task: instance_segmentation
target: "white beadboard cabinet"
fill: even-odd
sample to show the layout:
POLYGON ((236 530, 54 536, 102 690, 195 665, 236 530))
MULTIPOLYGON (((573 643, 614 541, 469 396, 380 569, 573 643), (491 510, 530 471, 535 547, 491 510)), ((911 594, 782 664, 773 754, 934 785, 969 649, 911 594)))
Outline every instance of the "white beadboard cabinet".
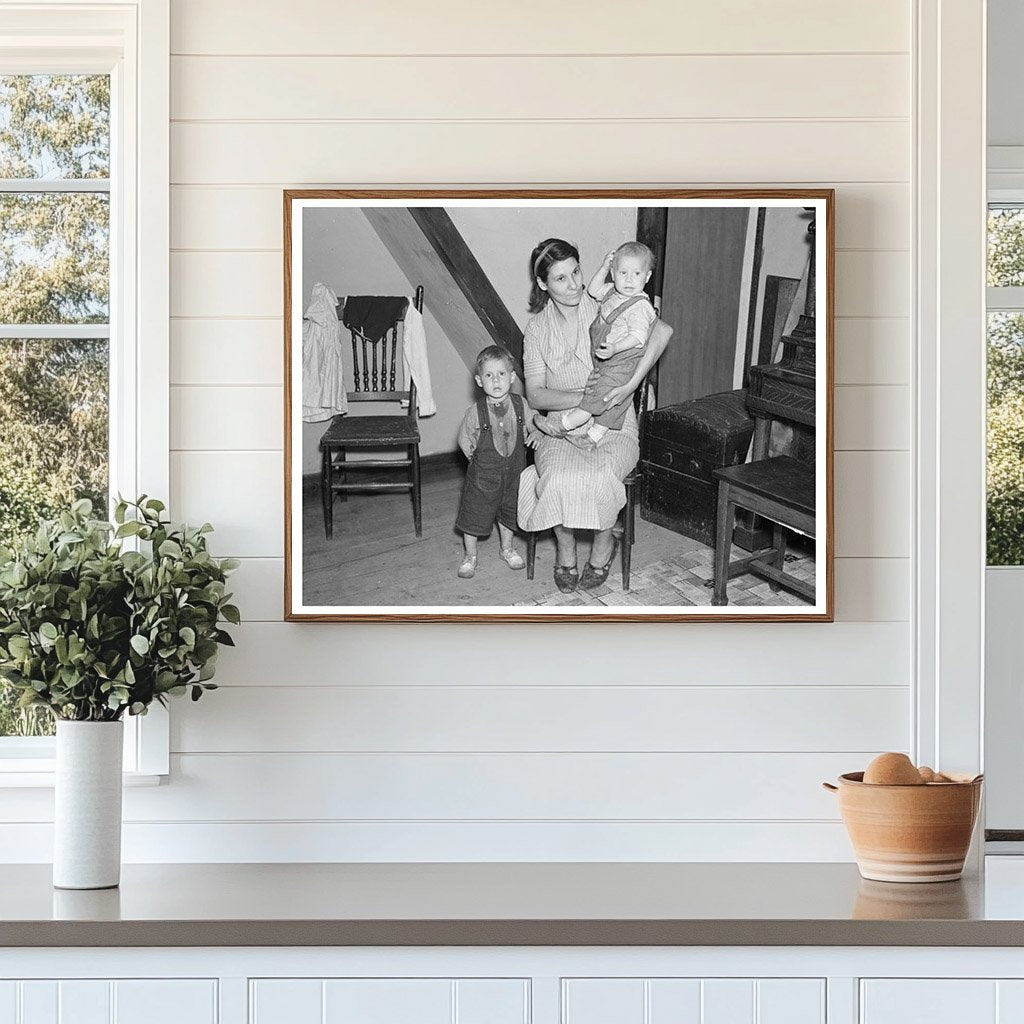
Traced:
POLYGON ((216 979, 93 979, 30 980, 0 980, 0 1024, 187 1024, 219 1024, 216 979))
POLYGON ((1019 980, 965 979, 914 979, 880 980, 862 982, 861 1005, 862 1009, 861 1024, 1012 1024, 1024 1020, 1024 982, 1019 980))
POLYGON ((565 979, 562 984, 562 1018, 565 1024, 726 1024, 826 1024, 825 1003, 825 981, 821 979, 711 979, 679 978, 621 979, 565 979))
POLYGON ((1024 963, 1017 948, 597 947, 243 948, 0 949, 0 1024, 1017 1024, 1024 1019, 1024 963))
POLYGON ((430 1024, 523 1024, 530 1021, 529 979, 433 979, 252 979, 249 991, 249 1024, 430 1024))

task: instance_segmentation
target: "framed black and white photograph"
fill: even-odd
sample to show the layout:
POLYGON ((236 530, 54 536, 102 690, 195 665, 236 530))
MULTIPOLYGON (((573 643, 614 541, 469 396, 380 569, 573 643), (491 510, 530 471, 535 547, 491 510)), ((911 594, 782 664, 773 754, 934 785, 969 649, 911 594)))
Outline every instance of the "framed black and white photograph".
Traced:
POLYGON ((308 190, 284 192, 286 619, 343 621, 833 620, 832 435, 834 224, 832 190, 635 190, 401 191, 308 190))

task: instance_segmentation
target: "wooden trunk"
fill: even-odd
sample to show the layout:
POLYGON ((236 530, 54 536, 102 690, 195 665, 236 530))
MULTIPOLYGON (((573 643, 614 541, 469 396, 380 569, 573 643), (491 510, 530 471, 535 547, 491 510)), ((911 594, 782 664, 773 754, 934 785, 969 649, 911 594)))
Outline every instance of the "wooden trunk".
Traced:
POLYGON ((744 390, 737 390, 707 396, 656 410, 647 416, 642 453, 641 517, 646 520, 709 545, 714 546, 718 487, 713 475, 715 469, 745 462, 754 429, 754 421, 746 411, 744 390))

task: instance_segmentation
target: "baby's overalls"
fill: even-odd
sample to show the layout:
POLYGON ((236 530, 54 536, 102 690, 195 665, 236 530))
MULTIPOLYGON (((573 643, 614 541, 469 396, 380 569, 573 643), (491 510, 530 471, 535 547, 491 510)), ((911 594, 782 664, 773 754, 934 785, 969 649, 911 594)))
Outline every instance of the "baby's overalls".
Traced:
POLYGON ((486 399, 480 396, 477 405, 480 433, 476 448, 470 461, 465 480, 455 526, 460 532, 473 536, 486 537, 491 533, 496 520, 510 529, 516 529, 519 479, 526 466, 526 450, 523 434, 524 409, 521 396, 511 394, 509 414, 515 417, 514 433, 515 443, 510 456, 502 456, 495 446, 486 399))
MULTIPOLYGON (((641 347, 617 353, 607 360, 592 359, 597 376, 590 381, 579 407, 593 415, 595 422, 610 429, 622 429, 630 403, 624 402, 609 409, 603 400, 608 391, 630 381, 645 350, 641 347)), ((591 351, 592 355, 609 334, 615 322, 622 313, 637 302, 648 298, 645 293, 629 298, 615 308, 606 319, 599 310, 590 327, 591 351)))

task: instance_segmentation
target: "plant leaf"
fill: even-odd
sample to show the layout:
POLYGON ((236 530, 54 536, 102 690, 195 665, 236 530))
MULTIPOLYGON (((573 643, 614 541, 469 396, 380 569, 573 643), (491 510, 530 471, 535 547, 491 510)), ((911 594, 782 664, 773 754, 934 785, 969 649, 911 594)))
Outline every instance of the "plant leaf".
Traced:
POLYGON ((20 635, 15 635, 10 637, 7 643, 8 649, 12 656, 20 658, 28 654, 30 650, 30 643, 27 637, 20 635))
POLYGON ((158 552, 161 556, 167 557, 180 558, 184 555, 181 546, 173 540, 167 539, 160 544, 158 552))

